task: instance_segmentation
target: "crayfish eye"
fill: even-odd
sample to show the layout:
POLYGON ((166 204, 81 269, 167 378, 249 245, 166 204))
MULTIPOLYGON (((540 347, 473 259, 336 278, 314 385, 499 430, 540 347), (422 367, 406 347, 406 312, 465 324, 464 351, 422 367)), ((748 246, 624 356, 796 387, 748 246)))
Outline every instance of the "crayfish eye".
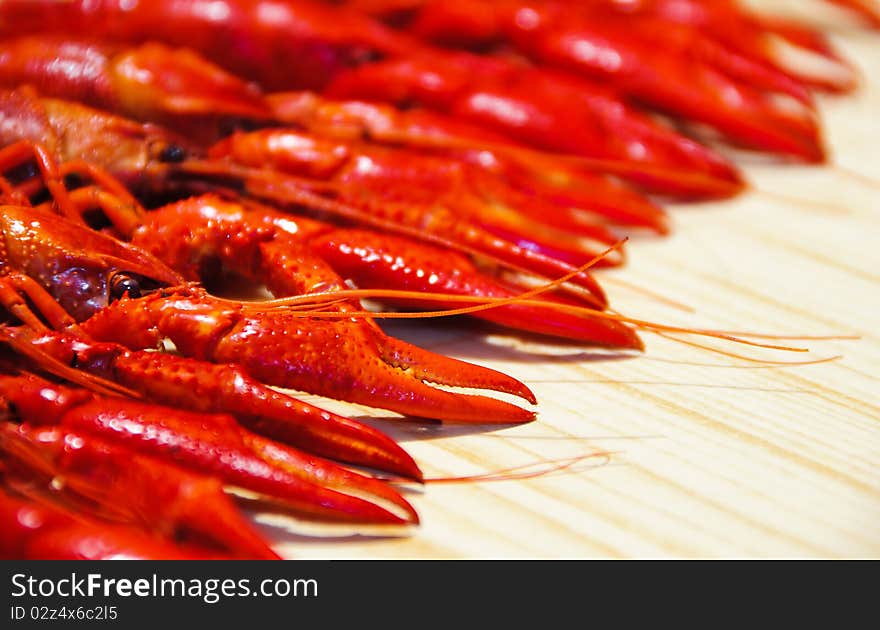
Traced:
POLYGON ((110 280, 110 296, 113 301, 120 299, 126 295, 131 298, 137 298, 141 297, 141 286, 137 279, 121 274, 117 274, 110 280))
POLYGON ((186 158, 186 153, 185 149, 177 145, 171 144, 162 149, 159 155, 159 159, 161 162, 172 163, 178 163, 184 161, 186 158))
POLYGON ((370 48, 358 48, 351 53, 353 65, 360 65, 379 62, 385 58, 385 54, 380 51, 370 48))

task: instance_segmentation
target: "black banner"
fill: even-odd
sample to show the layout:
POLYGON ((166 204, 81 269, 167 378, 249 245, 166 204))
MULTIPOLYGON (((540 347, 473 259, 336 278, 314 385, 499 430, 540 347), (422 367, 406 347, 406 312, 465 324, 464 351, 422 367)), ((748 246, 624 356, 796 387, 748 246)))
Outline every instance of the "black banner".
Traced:
POLYGON ((354 621, 371 611, 385 608, 390 615, 400 615, 399 603, 426 605, 437 612, 450 611, 449 607, 504 602, 504 608, 579 601, 586 585, 583 573, 570 582, 556 570, 565 562, 342 561, 234 562, 162 562, 130 561, 108 562, 4 562, 4 603, 0 628, 19 628, 60 624, 67 628, 132 627, 152 627, 177 620, 198 619, 200 623, 232 623, 247 628, 262 620, 306 617, 315 620, 329 613, 333 619, 349 618, 354 621))
MULTIPOLYGON (((294 627, 322 623, 322 627, 391 625, 411 627, 423 619, 450 620, 470 626, 477 622, 471 616, 475 610, 490 614, 495 626, 501 619, 521 621, 525 613, 558 620, 565 613, 586 622, 610 616, 619 623, 625 619, 679 618, 684 611, 711 608, 713 615, 767 604, 776 607, 785 602, 784 593, 794 593, 795 609, 807 610, 819 603, 832 603, 831 592, 850 583, 838 569, 847 564, 823 563, 826 569, 834 565, 837 578, 824 571, 823 579, 808 583, 814 563, 710 563, 662 563, 582 561, 303 561, 269 562, 244 561, 190 562, 121 561, 113 562, 3 561, 3 608, 0 612, 0 628, 60 627, 73 628, 155 628, 213 624, 247 630, 294 627)), ((871 591, 866 582, 847 590, 847 613, 860 598, 859 592, 871 591)))

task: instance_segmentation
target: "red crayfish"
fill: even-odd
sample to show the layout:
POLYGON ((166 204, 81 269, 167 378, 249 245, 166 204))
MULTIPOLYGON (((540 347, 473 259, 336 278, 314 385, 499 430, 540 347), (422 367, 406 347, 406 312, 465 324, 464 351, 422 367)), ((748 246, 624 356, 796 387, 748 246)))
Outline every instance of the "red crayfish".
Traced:
MULTIPOLYGON (((277 558, 227 493, 233 489, 260 507, 303 518, 358 525, 405 526, 419 522, 400 485, 425 481, 417 462, 381 430, 300 400, 286 388, 432 420, 474 423, 528 423, 536 412, 511 401, 537 402, 527 385, 507 374, 431 352, 386 334, 360 300, 369 298, 399 309, 447 309, 413 316, 468 314, 514 331, 627 350, 642 350, 639 330, 689 332, 628 318, 611 310, 593 268, 624 264, 621 235, 641 227, 665 235, 670 225, 656 195, 692 200, 730 197, 745 189, 744 177, 717 141, 791 160, 822 162, 826 157, 813 91, 850 92, 856 73, 821 32, 791 21, 750 13, 732 0, 523 0, 444 2, 431 0, 69 1, 6 0, 0 3, 0 247, 0 518, 5 531, 0 556, 19 558, 277 558), (820 61, 825 72, 799 68, 779 53, 780 46, 820 61), (217 294, 232 277, 248 295, 217 294)), ((880 17, 873 3, 831 0, 876 27, 880 17)))

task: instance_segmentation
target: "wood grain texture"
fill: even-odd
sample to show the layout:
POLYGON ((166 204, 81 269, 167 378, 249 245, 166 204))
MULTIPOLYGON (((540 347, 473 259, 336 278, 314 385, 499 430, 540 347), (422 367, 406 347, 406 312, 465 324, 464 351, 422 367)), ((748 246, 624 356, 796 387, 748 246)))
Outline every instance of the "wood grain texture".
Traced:
MULTIPOLYGON (((348 536, 337 531, 305 535, 265 525, 281 552, 294 558, 399 558, 880 557, 880 341, 877 330, 880 296, 880 35, 844 28, 836 38, 842 49, 864 69, 865 85, 857 95, 820 101, 835 166, 822 168, 754 163, 745 166, 755 191, 735 201, 676 208, 674 236, 665 239, 635 238, 627 268, 603 274, 616 307, 622 312, 657 321, 703 327, 802 335, 855 334, 861 339, 793 342, 810 347, 809 359, 843 355, 832 363, 797 366, 758 366, 647 334, 645 355, 625 355, 519 339, 463 321, 388 326, 393 333, 436 350, 512 373, 533 388, 540 401, 540 420, 527 426, 462 428, 376 421, 406 445, 429 476, 469 475, 596 452, 609 452, 539 478, 504 482, 433 485, 410 495, 424 525, 401 536, 348 536), (697 309, 689 314, 634 291, 623 282, 653 290, 697 309), (842 168, 866 175, 861 180, 842 168)), ((774 360, 804 360, 804 356, 712 343, 716 347, 774 360)), ((375 411, 332 402, 329 406, 356 416, 376 417, 375 411)))

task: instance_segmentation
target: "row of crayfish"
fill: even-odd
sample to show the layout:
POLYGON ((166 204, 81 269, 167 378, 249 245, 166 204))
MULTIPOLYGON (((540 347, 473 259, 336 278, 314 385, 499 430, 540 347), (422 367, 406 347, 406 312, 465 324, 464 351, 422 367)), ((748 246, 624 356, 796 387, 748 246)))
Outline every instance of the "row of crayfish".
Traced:
MULTIPOLYGON (((261 506, 303 517, 360 524, 408 525, 419 517, 394 484, 423 480, 418 466, 400 446, 375 428, 307 404, 275 388, 293 389, 419 417, 455 422, 512 423, 532 421, 535 412, 495 397, 434 387, 440 385, 498 392, 536 404, 529 387, 505 374, 429 352, 385 334, 359 300, 369 297, 396 308, 465 313, 514 330, 624 349, 642 349, 637 329, 655 327, 612 312, 590 267, 622 264, 621 234, 627 230, 669 231, 666 215, 649 194, 700 200, 734 195, 745 187, 736 165, 700 140, 718 136, 736 145, 813 163, 824 159, 812 90, 849 91, 855 74, 822 35, 801 25, 748 14, 731 0, 468 1, 397 0, 152 2, 6 0, 0 4, 0 468, 1 557, 276 557, 224 491, 236 487, 261 506), (789 66, 777 52, 779 42, 823 61, 823 73, 789 66), (215 295, 232 278, 272 294, 271 300, 215 295)), ((879 18, 865 2, 836 2, 874 21, 879 18)))

